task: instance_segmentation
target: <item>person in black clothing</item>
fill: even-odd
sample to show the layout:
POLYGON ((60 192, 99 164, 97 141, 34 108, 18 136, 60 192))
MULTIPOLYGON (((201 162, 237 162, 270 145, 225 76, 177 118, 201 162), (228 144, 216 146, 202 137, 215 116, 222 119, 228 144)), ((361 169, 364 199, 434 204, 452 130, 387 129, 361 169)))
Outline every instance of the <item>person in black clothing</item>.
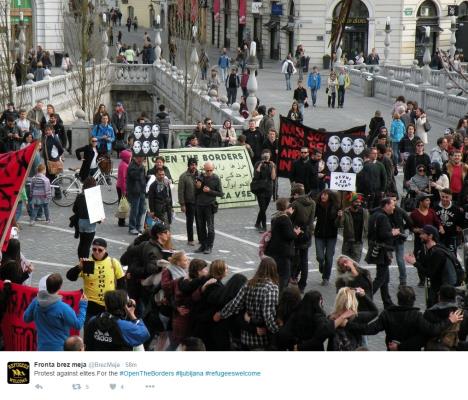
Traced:
POLYGON ((308 98, 307 94, 307 90, 303 87, 303 81, 299 79, 298 83, 298 87, 294 90, 293 99, 298 102, 300 112, 304 115, 304 108, 307 103, 308 98))
POLYGON ((373 283, 373 294, 380 290, 384 308, 394 305, 390 296, 388 287, 390 278, 389 270, 389 266, 392 258, 391 254, 394 249, 394 240, 400 233, 400 229, 392 227, 389 216, 394 213, 395 203, 392 199, 387 197, 381 201, 381 207, 370 216, 368 232, 369 247, 366 261, 370 264, 376 264, 377 269, 377 273, 373 283))
POLYGON ((289 204, 289 200, 285 198, 279 198, 276 202, 276 206, 277 212, 272 216, 271 225, 271 238, 266 249, 265 254, 271 257, 275 260, 278 269, 279 281, 279 287, 280 293, 288 285, 291 274, 291 265, 294 254, 294 241, 301 232, 301 228, 293 226, 290 216, 293 212, 293 207, 289 204))
POLYGON ((385 122, 381 115, 381 111, 375 111, 374 117, 370 120, 369 127, 369 129, 367 139, 367 144, 368 146, 372 146, 373 142, 380 132, 380 128, 385 127, 385 122))
POLYGON ((11 238, 6 249, 2 254, 0 265, 0 280, 8 280, 13 283, 20 284, 27 280, 34 269, 30 262, 27 266, 26 270, 23 270, 21 260, 21 249, 20 240, 11 238))
POLYGON ((84 329, 84 340, 87 351, 132 351, 134 347, 141 345, 151 337, 143 321, 136 318, 135 313, 135 300, 129 300, 126 290, 112 290, 105 293, 104 298, 106 311, 97 316, 90 318, 84 329))
POLYGON ((274 184, 276 177, 276 165, 270 160, 271 154, 269 150, 262 150, 262 160, 256 163, 254 167, 254 176, 253 176, 251 188, 256 196, 259 208, 259 210, 255 224, 255 228, 261 232, 266 231, 266 212, 272 196, 274 184))
POLYGON ((5 124, 9 116, 13 117, 13 119, 14 121, 18 119, 19 118, 19 114, 15 107, 14 103, 8 103, 7 105, 7 109, 4 110, 1 117, 0 118, 0 124, 5 124))
POLYGON ((213 148, 222 147, 222 139, 219 131, 213 128, 213 121, 209 118, 205 118, 205 128, 203 128, 203 132, 201 136, 200 145, 207 148, 213 148))
POLYGON ((370 148, 372 149, 367 149, 363 152, 364 164, 363 169, 357 174, 356 183, 357 192, 362 193, 366 201, 368 210, 377 207, 378 207, 387 186, 387 174, 384 165, 379 161, 377 161, 378 152, 376 148, 370 148))
POLYGON ((148 193, 148 205, 152 216, 164 222, 168 226, 172 223, 172 199, 169 181, 165 178, 165 174, 163 168, 158 168, 155 172, 156 179, 149 188, 148 193))
POLYGON ((89 176, 83 181, 83 190, 76 198, 72 208, 75 217, 77 228, 76 232, 79 234, 79 242, 77 251, 78 253, 78 259, 83 258, 88 258, 92 242, 94 238, 96 230, 96 223, 90 223, 87 204, 85 199, 84 190, 97 186, 94 178, 89 176))
POLYGON ((295 183, 300 183, 304 185, 305 194, 309 194, 312 190, 316 191, 318 187, 318 162, 312 161, 309 156, 309 149, 306 147, 302 147, 300 151, 301 153, 301 157, 293 163, 291 171, 290 176, 291 185, 295 183))
POLYGON ((225 82, 227 91, 228 101, 227 105, 231 105, 236 102, 237 93, 238 89, 240 86, 240 80, 238 75, 237 74, 237 70, 236 68, 232 68, 230 73, 227 77, 225 82))
POLYGON ((79 173, 82 183, 88 176, 94 176, 98 168, 97 160, 98 156, 97 146, 98 142, 97 138, 90 138, 90 144, 86 145, 75 150, 75 153, 78 160, 82 160, 81 153, 84 157, 79 173))
POLYGON ((246 143, 249 144, 254 154, 252 161, 254 165, 259 161, 261 161, 261 157, 264 138, 259 129, 256 127, 255 120, 251 119, 249 122, 249 129, 242 132, 246 137, 246 143))
MULTIPOLYGON (((337 268, 337 275, 335 283, 337 291, 343 287, 358 288, 362 288, 368 298, 372 299, 373 295, 371 275, 369 271, 359 266, 357 262, 345 255, 342 255, 338 257, 336 264, 337 268)), ((365 304, 359 300, 363 298, 359 296, 357 298, 359 303, 358 308, 359 311, 365 311, 365 304)))
MULTIPOLYGON (((452 325, 438 337, 434 337, 429 340, 426 345, 425 350, 439 351, 456 350, 467 350, 466 338, 468 333, 468 313, 465 309, 463 313, 463 321, 452 325)), ((438 303, 425 311, 423 316, 428 322, 437 323, 446 321, 450 314, 459 310, 459 306, 456 301, 457 291, 453 286, 447 285, 441 285, 438 296, 438 303)))
POLYGON ((126 183, 127 191, 127 198, 130 204, 129 229, 129 234, 138 235, 141 228, 142 219, 145 212, 145 193, 146 183, 145 170, 143 164, 144 157, 133 157, 127 171, 127 179, 126 183))
POLYGON ((3 145, 3 148, 2 152, 16 151, 20 149, 24 134, 19 130, 12 116, 9 116, 6 120, 6 124, 0 127, 0 141, 3 145))
MULTIPOLYGON (((48 165, 47 161, 59 161, 64 151, 60 140, 55 137, 53 127, 47 123, 44 130, 45 137, 43 139, 43 145, 42 149, 43 153, 43 159, 46 160, 46 168, 48 165)), ((47 167, 46 175, 48 179, 52 182, 57 176, 52 174, 47 167)), ((61 195, 59 188, 55 188, 55 197, 60 197, 61 195)))
POLYGON ((278 161, 278 142, 277 133, 275 129, 274 128, 270 128, 263 143, 262 147, 262 151, 266 149, 270 150, 271 156, 272 161, 277 165, 278 161))
POLYGON ((436 323, 431 323, 426 320, 418 308, 413 306, 416 298, 413 288, 406 286, 400 286, 397 295, 398 305, 392 305, 381 313, 377 319, 369 324, 363 332, 367 335, 374 335, 384 330, 386 334, 385 340, 388 350, 413 351, 419 351, 425 344, 425 338, 439 335, 443 330, 447 328, 453 323, 460 321, 462 317, 460 312, 451 313, 449 318, 443 321, 436 323))
POLYGON ((406 126, 406 133, 399 143, 399 151, 402 157, 403 161, 406 161, 410 155, 415 153, 416 149, 416 144, 419 140, 419 138, 415 136, 415 128, 414 124, 410 123, 406 126))
POLYGON ((457 253, 457 235, 463 225, 463 220, 464 216, 460 208, 454 205, 452 201, 452 192, 449 188, 440 190, 440 195, 441 199, 440 203, 435 206, 434 209, 439 218, 441 223, 441 227, 439 231, 440 235, 440 242, 452 252, 456 257, 457 253))
POLYGON ((430 168, 431 163, 429 155, 424 152, 424 144, 421 140, 417 140, 415 144, 415 153, 409 155, 404 166, 404 187, 408 187, 408 182, 416 173, 416 167, 422 164, 425 168, 426 174, 429 174, 430 168))
POLYGON ((453 272, 447 262, 453 256, 448 249, 438 243, 439 239, 439 234, 436 228, 431 225, 426 225, 421 229, 420 238, 424 245, 417 255, 405 255, 405 261, 409 264, 414 265, 422 275, 429 279, 429 284, 427 288, 427 293, 426 304, 428 308, 436 303, 439 290, 443 284, 447 284, 454 286, 456 282, 456 276, 453 276, 453 272))
POLYGON ((196 216, 198 223, 200 237, 198 238, 201 245, 195 252, 209 254, 212 252, 215 236, 214 219, 214 215, 217 211, 217 206, 216 197, 221 197, 224 195, 220 178, 214 173, 214 165, 211 161, 204 164, 204 174, 197 176, 195 183, 196 193, 196 216))
MULTIPOLYGON (((49 123, 52 127, 54 131, 54 135, 59 138, 63 148, 66 149, 67 147, 67 137, 63 123, 61 119, 59 119, 58 115, 55 114, 51 114, 49 118, 49 123)), ((72 148, 67 148, 70 149, 72 148)))

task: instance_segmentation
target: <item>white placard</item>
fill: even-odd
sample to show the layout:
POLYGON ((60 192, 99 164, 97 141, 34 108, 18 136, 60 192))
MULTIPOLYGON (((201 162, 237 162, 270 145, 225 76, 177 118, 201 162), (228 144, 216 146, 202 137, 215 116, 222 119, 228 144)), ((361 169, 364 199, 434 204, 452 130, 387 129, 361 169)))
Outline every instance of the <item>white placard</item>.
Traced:
POLYGON ((259 14, 261 10, 260 10, 262 6, 262 2, 255 1, 253 2, 252 3, 252 13, 255 14, 259 14))
POLYGON ((101 190, 100 186, 96 186, 91 188, 84 190, 85 198, 89 217, 90 223, 95 223, 101 221, 105 218, 105 214, 104 207, 102 199, 101 190))
POLYGON ((330 181, 330 189, 340 191, 350 191, 354 192, 356 189, 356 174, 354 173, 335 172, 331 172, 330 181))

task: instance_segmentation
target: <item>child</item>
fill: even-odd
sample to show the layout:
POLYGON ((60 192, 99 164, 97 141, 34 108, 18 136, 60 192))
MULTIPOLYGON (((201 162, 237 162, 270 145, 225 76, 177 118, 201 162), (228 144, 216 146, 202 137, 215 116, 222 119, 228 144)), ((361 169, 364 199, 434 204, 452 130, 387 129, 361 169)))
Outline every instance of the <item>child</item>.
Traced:
POLYGON ((50 223, 49 208, 49 202, 51 198, 51 187, 49 179, 45 176, 46 168, 44 164, 40 164, 37 168, 37 174, 32 178, 31 183, 30 191, 31 195, 31 206, 32 212, 30 221, 30 225, 34 225, 36 220, 37 214, 40 209, 42 209, 44 213, 46 219, 46 223, 50 223))

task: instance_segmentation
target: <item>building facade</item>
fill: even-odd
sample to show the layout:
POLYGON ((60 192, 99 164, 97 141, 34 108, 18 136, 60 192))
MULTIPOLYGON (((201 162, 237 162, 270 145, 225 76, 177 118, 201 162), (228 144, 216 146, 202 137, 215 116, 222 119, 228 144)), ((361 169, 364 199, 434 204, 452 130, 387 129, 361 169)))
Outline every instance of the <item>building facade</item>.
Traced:
MULTIPOLYGON (((341 0, 285 0, 279 1, 263 0, 259 1, 247 0, 207 0, 207 41, 210 45, 221 48, 226 47, 233 51, 245 41, 255 40, 261 44, 264 58, 283 59, 290 53, 294 55, 297 44, 302 44, 313 65, 321 65, 325 54, 330 54, 329 42, 333 25, 337 18, 341 5, 341 0)), ((438 48, 449 50, 451 33, 451 13, 456 13, 457 29, 457 48, 468 54, 468 0, 401 0, 393 2, 386 0, 354 0, 346 29, 342 41, 343 52, 350 58, 363 51, 366 56, 375 47, 383 59, 386 20, 389 16, 392 31, 390 35, 391 44, 389 61, 394 64, 409 65, 416 59, 421 60, 424 50, 423 41, 426 33, 425 27, 430 26, 431 48, 433 52, 438 48)))

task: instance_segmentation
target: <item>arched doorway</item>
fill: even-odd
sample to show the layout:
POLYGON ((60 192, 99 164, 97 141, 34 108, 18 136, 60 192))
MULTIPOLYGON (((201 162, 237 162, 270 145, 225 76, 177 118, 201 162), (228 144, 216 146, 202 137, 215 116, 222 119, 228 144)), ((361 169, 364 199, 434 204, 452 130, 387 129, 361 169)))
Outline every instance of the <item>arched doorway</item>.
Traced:
POLYGON ((230 44, 231 18, 231 0, 225 0, 224 15, 224 44, 223 46, 228 49, 230 48, 230 44))
POLYGON ((458 25, 458 29, 456 33, 456 45, 458 52, 462 51, 464 55, 466 52, 465 61, 468 57, 468 1, 465 1, 459 5, 459 11, 457 21, 458 25))
MULTIPOLYGON (((361 0, 354 0, 351 7, 346 26, 346 28, 343 34, 341 42, 341 47, 343 52, 343 56, 346 56, 348 60, 354 60, 356 56, 363 51, 365 56, 368 54, 369 19, 369 11, 366 5, 361 0)), ((342 5, 342 2, 338 3, 333 12, 333 25, 335 25, 338 19, 342 5)))
POLYGON ((295 54, 295 49, 296 45, 295 40, 295 24, 294 20, 295 16, 295 5, 293 0, 291 0, 290 5, 289 3, 288 21, 287 25, 284 26, 280 29, 287 32, 288 53, 295 54))
POLYGON ((134 15, 134 7, 132 6, 128 6, 127 9, 128 16, 126 16, 132 18, 133 21, 134 15))
POLYGON ((155 15, 155 11, 153 5, 150 5, 149 12, 149 27, 154 27, 156 22, 155 19, 156 19, 155 15))
MULTIPOLYGON (((33 47, 33 17, 31 0, 11 0, 10 5, 10 19, 9 23, 11 28, 10 37, 13 43, 18 38, 20 31, 19 27, 20 21, 20 13, 24 14, 23 15, 23 22, 25 29, 26 42, 25 45, 26 51, 33 47)), ((3 21, 5 18, 5 14, 2 17, 3 21)), ((2 11, 4 14, 5 12, 3 9, 2 11)))
POLYGON ((415 44, 415 58, 421 65, 425 50, 424 43, 426 32, 425 27, 430 27, 431 55, 435 54, 437 43, 438 34, 443 30, 439 26, 439 18, 437 8, 432 0, 425 0, 420 6, 417 13, 415 44))

